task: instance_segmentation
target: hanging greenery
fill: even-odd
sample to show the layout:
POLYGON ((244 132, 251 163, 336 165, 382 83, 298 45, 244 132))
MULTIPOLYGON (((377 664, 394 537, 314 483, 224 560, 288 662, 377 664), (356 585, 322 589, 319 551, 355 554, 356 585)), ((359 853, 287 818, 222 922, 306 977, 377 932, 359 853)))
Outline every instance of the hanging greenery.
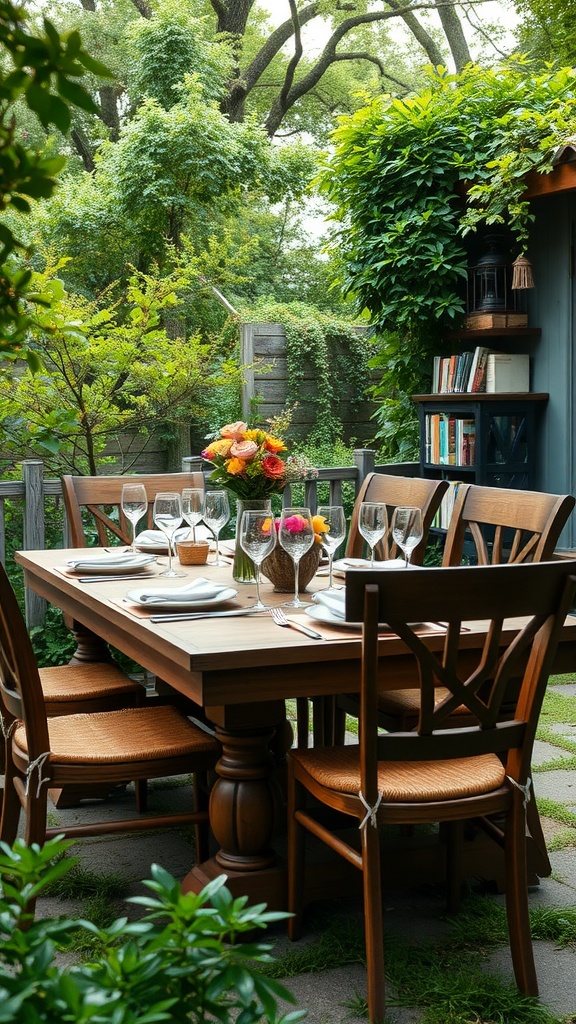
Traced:
POLYGON ((314 386, 305 399, 315 406, 315 426, 309 439, 321 444, 333 444, 342 437, 342 423, 339 413, 340 403, 345 402, 354 407, 367 400, 369 370, 368 361, 374 350, 374 343, 368 338, 365 328, 300 302, 278 303, 269 299, 264 299, 242 312, 245 322, 273 322, 283 325, 286 339, 287 379, 287 406, 301 402, 305 377, 314 376, 314 386))
POLYGON ((532 218, 528 202, 522 198, 528 171, 550 172, 555 148, 576 133, 576 70, 570 67, 537 74, 525 58, 516 58, 492 70, 469 65, 460 75, 451 75, 442 67, 431 70, 429 88, 403 101, 386 96, 376 98, 350 116, 343 118, 333 137, 335 148, 319 177, 320 188, 335 205, 335 219, 340 224, 333 237, 332 251, 340 263, 343 292, 355 298, 359 310, 367 310, 374 325, 385 335, 378 358, 383 374, 379 392, 383 400, 380 414, 381 436, 390 428, 389 401, 409 407, 399 394, 406 384, 415 390, 428 388, 432 354, 441 350, 441 332, 460 325, 464 312, 467 257, 466 236, 483 226, 505 225, 520 254, 525 250, 532 218))

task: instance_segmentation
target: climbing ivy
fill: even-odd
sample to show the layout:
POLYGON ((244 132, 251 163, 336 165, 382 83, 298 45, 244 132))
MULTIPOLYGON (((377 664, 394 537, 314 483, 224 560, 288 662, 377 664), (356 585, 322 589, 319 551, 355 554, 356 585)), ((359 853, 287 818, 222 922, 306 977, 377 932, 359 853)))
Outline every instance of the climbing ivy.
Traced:
POLYGON ((245 322, 272 322, 281 324, 285 330, 287 367, 287 406, 293 406, 302 401, 302 389, 305 378, 312 370, 315 381, 313 392, 305 399, 315 405, 315 425, 309 439, 320 444, 332 444, 342 436, 342 422, 339 415, 340 402, 350 403, 353 407, 367 400, 368 388, 368 361, 374 350, 374 345, 365 328, 300 302, 281 304, 269 299, 263 299, 242 313, 245 322))

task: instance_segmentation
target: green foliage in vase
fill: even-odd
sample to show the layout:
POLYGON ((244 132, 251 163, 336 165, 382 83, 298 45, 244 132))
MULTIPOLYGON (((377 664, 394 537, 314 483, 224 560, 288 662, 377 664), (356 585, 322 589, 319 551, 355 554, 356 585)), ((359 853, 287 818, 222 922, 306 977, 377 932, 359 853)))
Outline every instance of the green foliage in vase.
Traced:
POLYGON ((226 876, 219 876, 198 894, 181 892, 179 883, 158 864, 151 867, 151 879, 144 882, 149 894, 129 900, 144 909, 144 919, 130 923, 123 917, 102 928, 91 921, 60 918, 33 919, 27 907, 30 900, 48 891, 75 863, 62 855, 73 843, 57 839, 29 848, 19 839, 12 848, 0 844, 0 988, 2 992, 0 1022, 18 1021, 22 1024, 51 1024, 58 1019, 87 1024, 96 1019, 102 1024, 150 1024, 164 1020, 179 1024, 217 1020, 224 1024, 295 1024, 306 1012, 296 1010, 282 1016, 278 1012, 278 1000, 295 1001, 283 986, 263 973, 259 966, 272 962, 269 945, 257 941, 243 942, 239 939, 287 916, 282 913, 267 912, 264 904, 247 907, 247 896, 234 899, 225 887, 226 876), (80 938, 87 933, 99 940, 99 956, 92 962, 62 967, 55 958, 59 950, 74 951, 80 938))
POLYGON ((531 171, 550 172, 555 148, 576 131, 576 70, 567 68, 536 73, 526 59, 518 58, 491 70, 471 65, 457 76, 440 67, 430 71, 430 86, 415 96, 402 100, 384 96, 372 100, 352 116, 343 119, 334 133, 335 148, 319 177, 320 188, 335 205, 340 227, 335 231, 332 249, 340 262, 342 287, 383 335, 377 362, 382 371, 380 419, 382 436, 397 434, 413 416, 403 396, 414 390, 427 390, 433 352, 441 350, 440 336, 446 328, 459 326, 464 312, 468 235, 486 227, 505 227, 520 253, 526 247, 532 215, 523 197, 525 175, 531 171))

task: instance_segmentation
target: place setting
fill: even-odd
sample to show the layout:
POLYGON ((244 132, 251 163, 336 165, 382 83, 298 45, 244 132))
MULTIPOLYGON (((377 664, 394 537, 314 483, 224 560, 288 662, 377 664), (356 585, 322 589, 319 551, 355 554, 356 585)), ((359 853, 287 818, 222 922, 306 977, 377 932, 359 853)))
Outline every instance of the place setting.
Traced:
POLYGON ((55 567, 55 571, 66 577, 74 579, 78 582, 93 582, 104 581, 111 582, 115 579, 138 578, 144 575, 150 575, 154 572, 156 565, 156 557, 152 554, 140 553, 128 550, 120 550, 116 553, 109 552, 79 555, 66 561, 63 565, 55 567))

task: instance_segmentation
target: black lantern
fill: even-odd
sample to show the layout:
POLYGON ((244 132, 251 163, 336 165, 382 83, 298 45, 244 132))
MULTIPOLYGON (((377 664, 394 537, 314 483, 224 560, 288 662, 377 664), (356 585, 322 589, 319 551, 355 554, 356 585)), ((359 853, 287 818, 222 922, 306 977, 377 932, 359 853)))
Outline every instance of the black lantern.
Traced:
POLYGON ((510 294, 510 272, 509 255, 502 250, 502 239, 497 235, 486 236, 487 253, 480 257, 476 265, 468 269, 468 313, 489 313, 504 312, 515 307, 514 296, 510 294))

